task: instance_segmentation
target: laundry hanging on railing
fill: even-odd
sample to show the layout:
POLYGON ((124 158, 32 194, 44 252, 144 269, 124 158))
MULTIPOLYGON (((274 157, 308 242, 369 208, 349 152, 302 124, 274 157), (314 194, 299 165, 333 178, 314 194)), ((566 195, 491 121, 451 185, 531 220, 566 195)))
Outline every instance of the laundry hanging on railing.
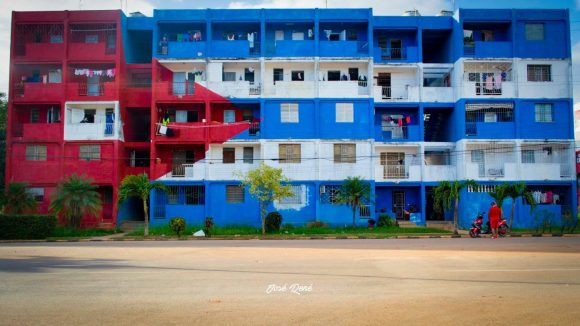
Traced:
POLYGON ((89 77, 98 76, 106 76, 111 78, 115 77, 116 72, 116 68, 106 69, 98 69, 100 70, 81 68, 77 68, 79 69, 74 69, 74 75, 77 76, 85 76, 89 77))

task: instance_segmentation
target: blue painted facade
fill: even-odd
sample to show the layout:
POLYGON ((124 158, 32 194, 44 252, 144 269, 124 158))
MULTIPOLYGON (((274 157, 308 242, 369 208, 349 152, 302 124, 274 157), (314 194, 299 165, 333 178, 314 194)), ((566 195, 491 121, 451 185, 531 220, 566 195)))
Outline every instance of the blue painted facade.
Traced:
MULTIPOLYGON (((153 59, 175 59, 232 60, 251 59, 270 64, 274 60, 318 63, 324 60, 335 60, 348 68, 348 62, 364 62, 371 67, 385 69, 401 65, 432 64, 449 64, 460 65, 464 62, 526 60, 571 60, 569 12, 564 10, 459 10, 454 17, 387 17, 373 16, 372 9, 293 9, 209 10, 155 10, 153 17, 131 17, 124 20, 124 45, 126 61, 130 63, 149 62, 153 59), (542 39, 529 39, 530 23, 543 31, 542 39), (166 42, 167 52, 161 49, 161 41, 166 42)), ((370 144, 419 144, 426 148, 437 142, 456 143, 485 140, 491 143, 504 140, 573 141, 572 100, 558 96, 541 98, 509 97, 461 95, 445 102, 430 102, 419 99, 397 102, 381 101, 373 97, 372 88, 377 83, 375 71, 368 71, 370 95, 347 99, 339 94, 335 97, 267 97, 231 99, 242 109, 250 109, 254 118, 261 121, 260 132, 251 134, 247 131, 235 136, 232 141, 260 141, 285 140, 289 142, 311 140, 366 141, 370 144), (468 122, 466 118, 466 105, 509 103, 514 107, 510 119, 468 122), (402 137, 384 128, 384 118, 391 115, 408 117, 402 137), (353 122, 335 122, 336 103, 353 103, 353 122), (280 106, 284 103, 298 103, 298 122, 282 122, 280 106), (536 104, 551 104, 553 118, 548 122, 537 122, 535 108, 536 104), (440 120, 428 123, 424 117, 428 114, 440 120)), ((224 180, 204 180, 197 184, 205 186, 205 200, 203 205, 165 205, 164 214, 152 219, 152 225, 164 225, 172 216, 183 216, 192 224, 201 224, 205 216, 212 216, 217 224, 244 224, 259 225, 258 204, 246 193, 243 203, 225 204, 225 186, 233 182, 224 180)), ((428 188, 435 186, 437 181, 401 181, 377 180, 371 177, 369 181, 373 190, 370 218, 376 218, 381 214, 393 215, 393 192, 404 192, 406 203, 415 205, 412 220, 423 226, 429 219, 428 188)), ((346 206, 326 203, 321 200, 321 185, 341 184, 335 180, 298 181, 292 183, 304 185, 306 204, 298 208, 269 207, 280 210, 286 223, 300 224, 315 220, 337 225, 350 224, 351 210, 346 206)), ((557 220, 564 209, 577 215, 576 182, 572 178, 564 180, 532 180, 530 186, 554 187, 566 195, 566 202, 561 205, 542 205, 538 207, 553 214, 557 220)), ((490 200, 486 193, 469 193, 464 191, 460 209, 460 225, 467 227, 478 211, 487 210, 490 200)), ((517 200, 515 227, 533 227, 538 213, 530 211, 529 206, 517 200)), ((527 77, 519 74, 513 83, 521 86, 527 77)), ((153 194, 150 209, 155 210, 159 194, 153 194)), ((461 76, 452 80, 451 87, 462 87, 454 83, 465 81, 461 76)), ((357 223, 364 225, 367 219, 357 216, 357 223)), ((188 181, 170 180, 180 185, 187 185, 188 181)), ((418 87, 424 86, 420 76, 416 82, 418 87)), ((373 149, 373 158, 379 162, 378 153, 373 149)), ((508 211, 511 203, 506 200, 505 206, 508 211)), ((572 87, 570 83, 556 86, 572 87)))

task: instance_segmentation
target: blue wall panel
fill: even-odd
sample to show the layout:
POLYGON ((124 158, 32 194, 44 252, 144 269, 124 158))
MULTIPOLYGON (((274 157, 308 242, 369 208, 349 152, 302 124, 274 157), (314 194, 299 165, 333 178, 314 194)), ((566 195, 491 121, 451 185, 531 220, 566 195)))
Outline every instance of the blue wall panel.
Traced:
POLYGON ((264 107, 264 115, 262 133, 263 131, 263 138, 272 139, 288 138, 299 139, 309 139, 316 138, 316 128, 315 109, 315 105, 313 100, 302 100, 288 99, 286 100, 266 100, 264 107), (299 103, 299 123, 281 123, 281 116, 280 105, 283 103, 299 103))

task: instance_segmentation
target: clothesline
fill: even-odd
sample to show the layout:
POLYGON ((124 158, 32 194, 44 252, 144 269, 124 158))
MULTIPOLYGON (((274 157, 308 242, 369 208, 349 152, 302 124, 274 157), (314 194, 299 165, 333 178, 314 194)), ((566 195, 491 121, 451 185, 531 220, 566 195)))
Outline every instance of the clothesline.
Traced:
POLYGON ((83 76, 83 75, 88 77, 99 76, 106 76, 111 78, 115 77, 116 73, 116 68, 106 69, 94 70, 96 69, 78 68, 74 70, 74 75, 77 76, 83 76))
MULTIPOLYGON (((178 125, 170 123, 169 127, 180 129, 180 128, 185 129, 198 129, 202 128, 221 127, 233 126, 242 125, 248 125, 252 124, 252 122, 244 121, 245 122, 224 123, 215 124, 209 125, 189 126, 185 125, 178 125)), ((160 126, 164 125, 161 123, 156 123, 156 125, 160 126)))

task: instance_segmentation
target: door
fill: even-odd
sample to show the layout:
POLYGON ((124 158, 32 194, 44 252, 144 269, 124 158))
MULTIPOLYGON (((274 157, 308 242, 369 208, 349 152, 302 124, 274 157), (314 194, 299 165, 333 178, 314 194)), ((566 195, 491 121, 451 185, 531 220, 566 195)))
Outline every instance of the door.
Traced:
POLYGON ((349 76, 351 81, 355 81, 358 80, 359 74, 359 69, 357 68, 349 68, 348 71, 349 76))
POLYGON ((379 73, 378 76, 377 81, 377 85, 381 87, 382 89, 382 99, 390 99, 392 95, 391 88, 391 73, 379 73))
POLYGON ((100 92, 100 77, 98 76, 87 77, 87 96, 97 96, 101 95, 100 92))
POLYGON ((173 95, 185 95, 186 93, 186 73, 184 72, 174 72, 173 75, 173 95))
POLYGON ((105 116, 106 120, 105 131, 105 135, 109 136, 113 135, 114 129, 114 109, 109 109, 111 108, 107 109, 106 110, 105 116))
POLYGON ((473 163, 477 163, 478 165, 478 176, 481 177, 485 177, 485 155, 483 150, 472 150, 471 153, 471 162, 473 163))
POLYGON ((390 41, 391 59, 401 59, 402 57, 402 41, 399 39, 393 39, 390 41))
POLYGON ((183 164, 187 163, 186 162, 186 151, 174 151, 173 153, 172 168, 172 176, 175 177, 184 177, 185 175, 185 168, 183 164))
POLYGON ((250 83, 254 83, 255 79, 255 70, 253 69, 245 68, 244 73, 244 80, 250 82, 250 83))
POLYGON ((395 214, 396 219, 404 219, 405 217, 404 211, 405 205, 405 192, 403 191, 393 191, 392 199, 393 207, 393 211, 395 214))

